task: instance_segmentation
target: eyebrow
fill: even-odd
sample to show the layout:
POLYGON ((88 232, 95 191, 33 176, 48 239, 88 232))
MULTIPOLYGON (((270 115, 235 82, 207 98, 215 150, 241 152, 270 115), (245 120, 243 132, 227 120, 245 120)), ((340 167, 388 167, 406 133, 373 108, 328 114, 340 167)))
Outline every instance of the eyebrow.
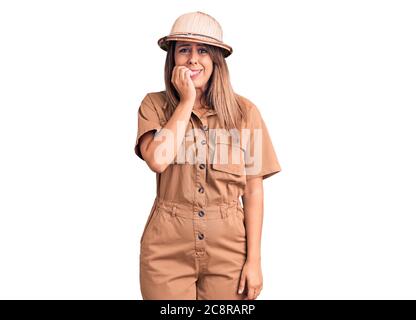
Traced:
MULTIPOLYGON (((181 47, 188 47, 192 45, 190 44, 180 44, 179 43, 178 48, 181 47)), ((199 47, 206 47, 206 45, 200 44, 196 45, 199 47)))

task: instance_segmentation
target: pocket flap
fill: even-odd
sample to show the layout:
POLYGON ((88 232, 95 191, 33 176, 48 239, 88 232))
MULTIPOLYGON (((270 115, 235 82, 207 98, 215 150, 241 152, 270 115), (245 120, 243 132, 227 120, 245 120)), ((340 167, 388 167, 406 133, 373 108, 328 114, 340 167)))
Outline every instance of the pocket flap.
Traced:
POLYGON ((215 148, 214 156, 214 160, 212 164, 212 169, 236 175, 245 175, 244 151, 238 143, 233 143, 228 139, 222 139, 216 141, 214 146, 215 148))
POLYGON ((245 169, 244 164, 240 163, 241 164, 227 164, 213 163, 212 166, 213 169, 216 170, 224 172, 229 173, 236 175, 242 175, 245 173, 245 169))

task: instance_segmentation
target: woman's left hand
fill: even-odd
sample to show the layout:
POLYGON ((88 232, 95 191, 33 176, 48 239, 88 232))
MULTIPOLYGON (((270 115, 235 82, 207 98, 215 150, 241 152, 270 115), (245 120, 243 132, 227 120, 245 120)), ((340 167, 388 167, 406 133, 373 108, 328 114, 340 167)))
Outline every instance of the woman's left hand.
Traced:
POLYGON ((262 277, 261 264, 260 260, 247 260, 243 267, 239 285, 238 294, 246 294, 245 300, 253 300, 257 298, 261 291, 263 286, 263 281, 262 277))

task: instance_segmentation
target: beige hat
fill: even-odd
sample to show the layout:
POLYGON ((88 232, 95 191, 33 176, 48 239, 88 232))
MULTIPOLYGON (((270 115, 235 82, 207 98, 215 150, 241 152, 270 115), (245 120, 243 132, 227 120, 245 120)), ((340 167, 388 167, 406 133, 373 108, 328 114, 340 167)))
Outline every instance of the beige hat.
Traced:
POLYGON ((167 42, 173 40, 196 42, 203 43, 223 48, 224 49, 224 57, 228 57, 233 52, 232 47, 222 42, 223 33, 220 24, 211 15, 198 11, 196 12, 186 13, 177 18, 173 25, 169 35, 161 38, 157 41, 160 48, 167 51, 167 42))

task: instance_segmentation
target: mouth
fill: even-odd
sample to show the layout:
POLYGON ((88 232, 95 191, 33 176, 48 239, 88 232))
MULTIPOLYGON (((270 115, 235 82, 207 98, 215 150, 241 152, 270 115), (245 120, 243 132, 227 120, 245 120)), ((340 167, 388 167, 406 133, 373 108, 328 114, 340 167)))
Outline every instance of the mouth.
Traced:
POLYGON ((199 69, 201 70, 191 70, 191 74, 190 75, 192 79, 194 79, 198 77, 202 72, 203 69, 199 69))

